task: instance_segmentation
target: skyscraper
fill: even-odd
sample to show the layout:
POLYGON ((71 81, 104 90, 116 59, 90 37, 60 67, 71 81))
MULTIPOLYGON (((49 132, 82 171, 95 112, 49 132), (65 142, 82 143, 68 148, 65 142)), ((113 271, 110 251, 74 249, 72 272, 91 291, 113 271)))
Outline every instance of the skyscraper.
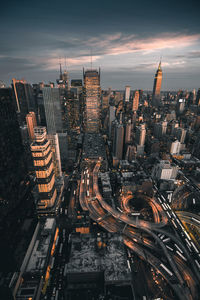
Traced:
POLYGON ((112 123, 115 119, 115 113, 116 109, 114 105, 110 105, 109 108, 109 138, 111 138, 112 123))
POLYGON ((22 199, 26 188, 27 169, 25 164, 24 153, 20 131, 12 95, 12 90, 7 88, 2 88, 0 91, 0 214, 5 213, 10 210, 16 207, 22 199))
POLYGON ((35 136, 34 135, 34 127, 38 126, 37 125, 36 117, 34 112, 29 112, 26 116, 26 122, 28 127, 28 131, 29 137, 33 142, 35 136))
POLYGON ((92 70, 86 70, 85 73, 83 69, 83 72, 84 78, 85 110, 84 120, 85 126, 85 131, 89 133, 97 133, 99 132, 100 124, 100 98, 101 94, 100 81, 100 69, 99 71, 91 69, 92 70))
POLYGON ((43 94, 44 104, 46 118, 47 128, 48 134, 53 134, 57 132, 62 132, 63 128, 62 116, 61 109, 60 97, 59 90, 58 88, 44 87, 42 90, 43 94))
POLYGON ((123 156, 124 137, 124 128, 123 124, 116 123, 114 131, 114 140, 113 147, 114 157, 118 159, 116 160, 122 160, 123 156))
POLYGON ((132 141, 132 137, 133 125, 131 122, 131 121, 130 119, 126 125, 126 128, 125 141, 126 144, 131 142, 132 141))
POLYGON ((163 122, 156 123, 154 126, 154 136, 159 139, 162 138, 165 134, 166 136, 167 128, 167 121, 161 121, 163 122))
POLYGON ((145 124, 141 124, 141 125, 136 127, 136 135, 135 137, 136 141, 137 155, 139 156, 144 154, 144 147, 146 135, 146 131, 145 124))
POLYGON ((39 194, 39 200, 37 204, 37 209, 39 213, 44 211, 46 209, 53 207, 56 199, 57 192, 55 186, 55 176, 52 157, 52 152, 50 142, 47 138, 47 133, 45 127, 35 127, 34 130, 35 137, 35 141, 31 145, 31 149, 33 160, 33 162, 36 174, 37 183, 39 194))
POLYGON ((18 114, 19 112, 20 117, 20 121, 21 123, 25 123, 26 119, 26 116, 29 111, 36 111, 34 95, 33 94, 33 89, 31 85, 29 84, 24 80, 17 80, 14 78, 12 79, 12 83, 15 99, 15 103, 18 114))
POLYGON ((198 105, 199 107, 200 103, 200 87, 197 92, 196 99, 196 105, 198 105))
POLYGON ((145 124, 141 124, 141 125, 136 127, 136 141, 137 145, 142 146, 144 146, 146 134, 145 124))
POLYGON ((132 109, 133 111, 137 111, 138 109, 139 103, 139 99, 140 95, 138 90, 136 90, 135 93, 133 100, 133 104, 132 109))
POLYGON ((131 87, 130 86, 126 86, 125 89, 125 102, 129 102, 130 98, 130 91, 131 87))
POLYGON ((160 93, 162 81, 162 75, 161 62, 160 62, 157 70, 155 75, 154 82, 152 98, 152 105, 155 106, 159 106, 161 105, 160 98, 160 93))

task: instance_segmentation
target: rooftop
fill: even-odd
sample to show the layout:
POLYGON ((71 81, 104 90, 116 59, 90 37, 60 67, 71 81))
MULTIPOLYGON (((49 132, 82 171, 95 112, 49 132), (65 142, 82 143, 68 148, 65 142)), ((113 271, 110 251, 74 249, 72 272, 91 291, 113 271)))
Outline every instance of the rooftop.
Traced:
POLYGON ((52 235, 54 232, 53 228, 55 225, 55 219, 53 218, 47 218, 45 223, 40 225, 40 229, 37 235, 32 252, 29 258, 26 268, 26 272, 30 272, 33 273, 38 272, 42 273, 44 270, 45 265, 50 245, 51 245, 52 235))
POLYGON ((95 272, 104 271, 105 280, 106 282, 121 281, 126 281, 131 279, 131 275, 128 269, 126 256, 123 244, 119 236, 117 235, 112 235, 111 237, 107 238, 101 236, 97 236, 99 237, 84 234, 86 235, 73 235, 72 240, 72 245, 70 257, 67 266, 67 274, 95 272), (103 252, 98 251, 98 247, 97 246, 98 242, 103 244, 104 246, 103 252))

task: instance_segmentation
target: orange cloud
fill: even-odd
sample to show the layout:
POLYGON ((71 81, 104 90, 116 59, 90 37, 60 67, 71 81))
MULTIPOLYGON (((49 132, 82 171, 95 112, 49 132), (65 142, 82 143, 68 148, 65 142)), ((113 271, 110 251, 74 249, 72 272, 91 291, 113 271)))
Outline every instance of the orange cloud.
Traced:
POLYGON ((109 45, 107 54, 113 55, 126 54, 134 52, 138 52, 149 53, 157 50, 168 49, 172 49, 186 47, 192 45, 200 40, 200 36, 199 34, 191 35, 182 35, 174 34, 170 36, 170 35, 165 34, 165 35, 158 37, 143 39, 130 38, 129 41, 125 40, 125 41, 121 43, 121 41, 115 44, 109 46, 109 45))

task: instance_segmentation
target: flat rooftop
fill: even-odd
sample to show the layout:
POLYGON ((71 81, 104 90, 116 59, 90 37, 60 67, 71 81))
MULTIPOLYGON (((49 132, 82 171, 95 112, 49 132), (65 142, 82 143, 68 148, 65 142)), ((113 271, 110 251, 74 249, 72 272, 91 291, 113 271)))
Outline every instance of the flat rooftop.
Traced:
POLYGON ((126 282, 131 280, 131 274, 128 268, 127 264, 127 260, 124 246, 119 236, 120 235, 111 235, 111 237, 102 238, 99 236, 94 236, 83 234, 85 235, 72 235, 72 243, 71 252, 67 266, 67 274, 83 273, 96 272, 104 271, 105 283, 123 282, 122 281, 126 282), (97 246, 98 242, 104 243, 104 248, 99 251, 97 246))
POLYGON ((42 273, 44 270, 45 265, 50 247, 51 246, 52 236, 54 234, 55 224, 55 219, 53 218, 47 218, 44 224, 40 224, 40 228, 36 238, 32 252, 28 260, 28 261, 25 272, 35 273, 37 272, 42 273))

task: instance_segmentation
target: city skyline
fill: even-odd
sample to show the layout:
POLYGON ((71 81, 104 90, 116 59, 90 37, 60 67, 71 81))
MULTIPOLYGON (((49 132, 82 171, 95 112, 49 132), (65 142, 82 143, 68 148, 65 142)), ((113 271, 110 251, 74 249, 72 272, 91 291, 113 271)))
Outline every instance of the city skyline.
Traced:
POLYGON ((123 89, 127 83, 133 89, 152 90, 152 84, 156 68, 162 56, 163 80, 162 90, 195 89, 199 87, 198 79, 200 75, 198 64, 200 57, 200 40, 198 14, 199 4, 195 1, 188 3, 178 1, 160 5, 158 1, 137 3, 128 0, 124 3, 109 1, 109 4, 102 0, 100 8, 89 0, 83 3, 79 1, 74 4, 61 1, 55 6, 52 1, 46 3, 15 3, 3 5, 3 15, 1 19, 1 30, 2 42, 0 48, 0 62, 1 66, 0 79, 9 86, 13 77, 19 79, 24 78, 31 83, 42 81, 54 81, 59 71, 59 61, 65 68, 65 56, 68 70, 71 78, 82 78, 82 68, 90 67, 92 53, 93 68, 101 67, 102 73, 102 88, 106 89, 110 86, 114 89, 123 89))

